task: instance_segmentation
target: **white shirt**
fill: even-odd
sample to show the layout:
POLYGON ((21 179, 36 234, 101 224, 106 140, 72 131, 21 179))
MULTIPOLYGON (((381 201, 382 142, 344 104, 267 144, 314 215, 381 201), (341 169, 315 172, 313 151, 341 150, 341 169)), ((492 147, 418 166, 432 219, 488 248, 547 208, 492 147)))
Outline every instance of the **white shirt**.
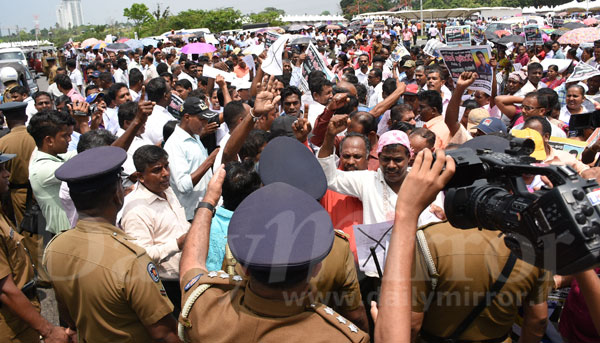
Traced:
POLYGON ((128 73, 127 71, 124 71, 119 68, 115 69, 113 76, 115 80, 115 83, 123 83, 128 86, 129 86, 128 73))
POLYGON ((71 72, 69 72, 69 77, 73 85, 80 87, 83 85, 83 78, 82 73, 77 69, 75 69, 71 72))
POLYGON ((103 122, 106 130, 110 131, 112 134, 116 134, 119 128, 120 128, 118 118, 118 107, 113 108, 109 108, 107 107, 103 114, 103 122))
POLYGON ((60 96, 64 95, 59 89, 58 91, 57 83, 53 83, 53 84, 49 86, 47 91, 51 94, 56 98, 60 97, 60 96))
POLYGON ((122 217, 121 225, 125 233, 135 238, 134 242, 145 249, 149 257, 156 263, 161 279, 178 280, 179 272, 179 264, 181 253, 177 244, 177 239, 188 231, 190 226, 186 219, 184 210, 171 188, 165 190, 166 199, 151 192, 141 183, 136 189, 127 195, 122 217))
POLYGON ((526 84, 518 91, 513 95, 523 97, 528 93, 538 90, 542 88, 547 88, 547 87, 542 81, 538 82, 538 84, 537 88, 533 86, 533 84, 528 80, 526 84))
POLYGON ((315 127, 315 123, 319 115, 321 115, 324 111, 326 107, 326 106, 323 105, 315 101, 313 104, 309 105, 308 118, 308 119, 310 123, 313 128, 315 127))
POLYGON ((179 75, 178 78, 180 80, 184 79, 190 81, 190 82, 192 85, 193 90, 196 90, 198 86, 198 82, 197 79, 182 71, 179 75))
POLYGON ((195 211, 199 202, 204 196, 209 181, 213 174, 210 168, 195 186, 190 175, 208 158, 208 153, 197 134, 192 136, 176 125, 173 133, 168 139, 164 147, 169 156, 170 174, 170 182, 179 201, 184 208, 187 220, 193 219, 195 211))
MULTIPOLYGON (((137 149, 145 145, 149 145, 149 142, 144 141, 141 137, 135 136, 132 141, 127 151, 127 157, 126 161, 122 164, 123 170, 121 174, 123 182, 123 187, 127 188, 134 184, 129 178, 136 170, 133 160, 133 155, 137 149)), ((121 137, 125 132, 122 128, 119 128, 116 134, 117 137, 121 137)))
POLYGON ((355 70, 355 75, 357 76, 359 83, 360 83, 368 87, 368 75, 369 71, 368 68, 366 73, 364 73, 362 72, 360 68, 359 68, 355 70))
POLYGON ((159 105, 155 105, 152 113, 148 118, 146 124, 145 131, 142 135, 142 137, 145 141, 150 142, 154 144, 160 143, 163 139, 163 127, 167 122, 172 120, 176 120, 168 111, 166 108, 159 105))
POLYGON ((159 77, 159 76, 154 65, 148 65, 143 68, 144 80, 149 80, 154 78, 159 77))
MULTIPOLYGON (((376 171, 365 170, 355 171, 344 171, 337 169, 335 162, 335 155, 333 154, 324 158, 317 158, 327 178, 328 188, 339 193, 359 198, 363 204, 363 224, 370 224, 380 223, 394 219, 397 194, 388 186, 380 169, 376 171)), ((418 227, 441 220, 434 216, 433 217, 429 207, 419 216, 418 223, 418 227)), ((443 207, 443 200, 439 193, 434 202, 438 206, 443 207)))
POLYGON ((370 86, 368 92, 368 102, 367 107, 372 108, 382 101, 383 101, 382 90, 382 88, 383 82, 381 82, 376 86, 374 87, 370 86))
POLYGON ((27 126, 29 122, 29 121, 32 117, 34 115, 38 112, 36 108, 35 107, 35 101, 30 97, 28 97, 23 101, 28 104, 27 105, 26 110, 26 114, 28 118, 25 124, 27 126))
POLYGON ((140 93, 137 92, 131 89, 129 89, 130 94, 133 102, 139 102, 140 98, 140 93))

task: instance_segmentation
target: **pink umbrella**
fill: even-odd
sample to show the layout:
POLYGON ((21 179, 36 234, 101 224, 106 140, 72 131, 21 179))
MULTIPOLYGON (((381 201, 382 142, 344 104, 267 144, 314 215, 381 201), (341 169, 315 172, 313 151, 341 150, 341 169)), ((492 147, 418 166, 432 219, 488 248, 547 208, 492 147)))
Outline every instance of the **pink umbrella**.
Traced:
POLYGON ((600 39, 600 29, 593 27, 588 27, 584 28, 581 28, 568 31, 559 38, 558 41, 561 44, 573 44, 590 43, 596 40, 600 39))
POLYGON ((594 25, 598 23, 598 20, 592 17, 585 19, 583 22, 585 25, 590 26, 594 25))
POLYGON ((198 54, 211 53, 217 50, 212 44, 206 43, 192 43, 184 46, 181 50, 182 53, 189 54, 198 54))
POLYGON ((118 40, 117 43, 124 43, 129 40, 131 39, 128 38, 122 38, 118 40))

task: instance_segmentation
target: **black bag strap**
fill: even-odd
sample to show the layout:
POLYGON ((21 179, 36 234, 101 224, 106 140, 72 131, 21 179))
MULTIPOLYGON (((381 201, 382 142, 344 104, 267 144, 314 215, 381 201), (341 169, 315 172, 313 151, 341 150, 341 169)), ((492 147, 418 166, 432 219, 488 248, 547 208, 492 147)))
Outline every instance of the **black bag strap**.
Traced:
POLYGON ((517 259, 515 255, 511 252, 499 276, 485 296, 469 314, 458 326, 450 336, 444 341, 449 342, 456 341, 462 334, 473 322, 487 306, 487 300, 492 301, 497 295, 507 281, 513 269, 517 259))
POLYGON ((33 197, 32 188, 28 181, 26 189, 27 188, 26 202, 25 207, 26 205, 25 211, 27 212, 31 210, 32 205, 33 201, 33 197))

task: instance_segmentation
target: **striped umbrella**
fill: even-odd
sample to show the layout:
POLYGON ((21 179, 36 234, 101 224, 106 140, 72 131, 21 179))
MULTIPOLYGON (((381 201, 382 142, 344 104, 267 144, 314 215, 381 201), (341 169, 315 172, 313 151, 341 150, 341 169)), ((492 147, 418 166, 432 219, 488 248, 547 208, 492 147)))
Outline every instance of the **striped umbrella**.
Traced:
POLYGON ((96 45, 99 41, 98 39, 94 38, 91 38, 87 39, 82 42, 81 43, 81 47, 85 48, 96 45))
POLYGON ((100 42, 93 46, 92 49, 97 49, 106 48, 107 44, 105 43, 107 42, 101 41, 100 42))
POLYGON ((600 39, 600 29, 596 27, 588 27, 582 28, 574 29, 563 34, 557 41, 561 44, 573 44, 590 43, 600 39))

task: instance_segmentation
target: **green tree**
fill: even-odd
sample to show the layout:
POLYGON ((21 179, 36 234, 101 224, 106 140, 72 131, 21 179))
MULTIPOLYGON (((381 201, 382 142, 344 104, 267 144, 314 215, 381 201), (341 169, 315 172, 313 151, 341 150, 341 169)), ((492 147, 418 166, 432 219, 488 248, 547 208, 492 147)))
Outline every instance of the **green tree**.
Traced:
POLYGON ((139 3, 135 3, 129 8, 125 8, 123 11, 123 15, 133 22, 135 27, 138 31, 142 24, 146 23, 154 19, 148 8, 145 4, 139 3))
POLYGON ((276 12, 283 16, 285 15, 285 11, 281 9, 279 9, 272 7, 267 7, 261 12, 276 12))
POLYGON ((321 15, 331 15, 330 11, 326 10, 322 12, 321 11, 321 15))
POLYGON ((161 19, 166 19, 170 14, 170 7, 168 6, 163 10, 161 12, 161 4, 159 3, 156 4, 156 9, 151 13, 158 22, 161 19))
POLYGON ((281 26, 286 24, 280 19, 286 13, 284 11, 271 7, 267 7, 262 11, 258 13, 252 13, 247 16, 248 21, 251 23, 267 23, 271 26, 281 26))

